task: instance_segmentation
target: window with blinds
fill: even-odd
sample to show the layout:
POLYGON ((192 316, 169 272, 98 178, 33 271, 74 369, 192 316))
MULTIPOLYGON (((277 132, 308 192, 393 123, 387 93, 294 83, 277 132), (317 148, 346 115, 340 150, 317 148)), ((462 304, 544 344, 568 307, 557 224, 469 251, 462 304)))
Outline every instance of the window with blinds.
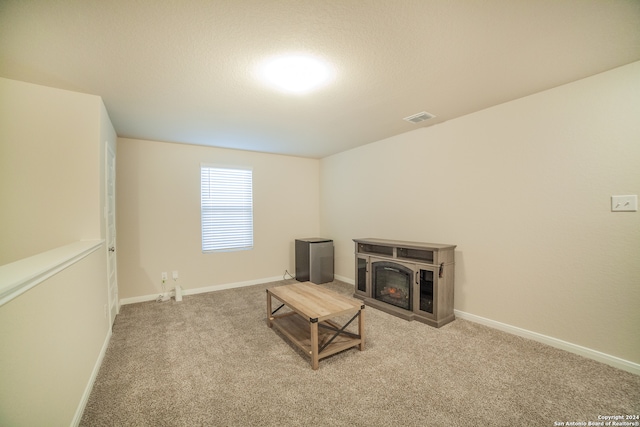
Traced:
POLYGON ((253 249, 253 212, 252 189, 252 170, 248 169, 226 168, 201 165, 201 211, 202 233, 202 252, 245 250, 253 249))

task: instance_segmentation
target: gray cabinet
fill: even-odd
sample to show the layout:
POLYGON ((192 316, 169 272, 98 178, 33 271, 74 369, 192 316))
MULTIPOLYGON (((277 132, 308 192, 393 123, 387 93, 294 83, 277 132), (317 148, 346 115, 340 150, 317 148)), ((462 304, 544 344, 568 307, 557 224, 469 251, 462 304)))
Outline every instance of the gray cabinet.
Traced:
POLYGON ((435 327, 440 327, 454 320, 454 289, 455 245, 424 243, 368 238, 366 239, 354 239, 355 245, 356 276, 354 296, 364 300, 366 304, 408 320, 417 320, 435 327))

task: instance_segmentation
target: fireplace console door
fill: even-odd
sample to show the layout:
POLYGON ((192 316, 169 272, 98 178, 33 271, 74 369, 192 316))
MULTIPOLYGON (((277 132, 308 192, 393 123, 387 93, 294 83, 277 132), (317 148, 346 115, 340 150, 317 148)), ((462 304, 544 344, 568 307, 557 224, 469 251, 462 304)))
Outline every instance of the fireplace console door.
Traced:
POLYGON ((356 293, 363 295, 367 295, 367 284, 369 281, 369 257, 357 255, 356 258, 356 293))
POLYGON ((455 245, 447 245, 377 239, 353 239, 356 243, 356 279, 354 296, 364 300, 366 304, 408 320, 417 320, 438 328, 454 320, 453 306, 454 276, 454 253, 455 245))
POLYGON ((438 292, 439 288, 437 283, 438 271, 439 269, 435 267, 418 266, 415 273, 414 289, 416 297, 414 300, 413 311, 419 314, 435 321, 438 317, 436 312, 434 312, 434 308, 439 305, 437 303, 439 297, 438 292))

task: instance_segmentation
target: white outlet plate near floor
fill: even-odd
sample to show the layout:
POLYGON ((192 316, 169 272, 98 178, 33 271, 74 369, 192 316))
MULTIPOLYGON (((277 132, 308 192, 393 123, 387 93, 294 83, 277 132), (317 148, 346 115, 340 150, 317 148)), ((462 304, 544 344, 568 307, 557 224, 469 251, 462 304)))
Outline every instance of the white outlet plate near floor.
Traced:
POLYGON ((611 208, 612 212, 633 212, 637 211, 638 207, 637 195, 618 195, 614 196, 611 196, 611 208))

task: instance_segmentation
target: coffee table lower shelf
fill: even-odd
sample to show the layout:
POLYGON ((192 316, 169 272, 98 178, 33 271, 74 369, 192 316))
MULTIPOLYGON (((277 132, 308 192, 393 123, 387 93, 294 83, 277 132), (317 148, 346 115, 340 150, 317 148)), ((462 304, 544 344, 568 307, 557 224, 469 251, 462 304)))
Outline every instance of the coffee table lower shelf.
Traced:
MULTIPOLYGON (((271 325, 283 334, 294 344, 304 352, 308 357, 313 358, 313 350, 311 338, 311 334, 310 321, 306 319, 294 312, 290 312, 280 315, 276 315, 271 318, 271 325)), ((318 351, 318 359, 324 358, 355 346, 360 346, 363 341, 361 338, 354 334, 343 332, 337 336, 324 348, 323 347, 335 334, 335 330, 339 330, 343 327, 330 320, 325 320, 318 323, 318 349, 323 349, 318 351)))

